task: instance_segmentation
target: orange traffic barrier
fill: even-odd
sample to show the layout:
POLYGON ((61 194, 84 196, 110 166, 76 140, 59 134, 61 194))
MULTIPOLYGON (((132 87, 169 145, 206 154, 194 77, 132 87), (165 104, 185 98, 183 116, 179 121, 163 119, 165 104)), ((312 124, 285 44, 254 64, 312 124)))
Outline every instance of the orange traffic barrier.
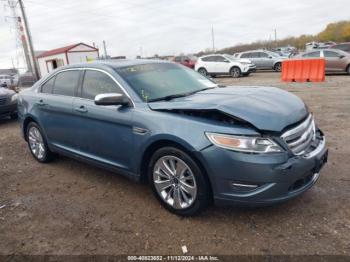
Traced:
POLYGON ((286 60, 282 62, 282 81, 287 82, 320 82, 325 80, 325 59, 289 59, 291 60, 286 60))

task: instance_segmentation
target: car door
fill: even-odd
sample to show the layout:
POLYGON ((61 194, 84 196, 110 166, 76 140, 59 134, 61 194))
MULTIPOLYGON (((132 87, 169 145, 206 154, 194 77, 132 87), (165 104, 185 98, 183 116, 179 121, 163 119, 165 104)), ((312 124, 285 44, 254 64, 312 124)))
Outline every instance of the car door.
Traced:
POLYGON ((205 69, 206 69, 208 73, 215 73, 216 64, 215 57, 216 56, 208 56, 201 59, 202 60, 202 64, 205 69))
POLYGON ((249 57, 250 55, 249 59, 253 62, 252 63, 256 65, 257 69, 262 69, 262 67, 263 69, 262 64, 260 60, 259 52, 250 52, 249 55, 250 53, 249 57))
POLYGON ((79 154, 106 164, 112 165, 121 168, 126 169, 129 167, 132 160, 131 152, 133 140, 132 125, 132 121, 133 107, 125 106, 107 106, 95 105, 94 100, 95 96, 99 94, 114 93, 120 93, 126 95, 122 89, 114 79, 108 72, 91 69, 86 69, 83 79, 79 96, 74 100, 73 107, 75 118, 75 129, 77 136, 76 141, 77 147, 76 149, 79 154))
POLYGON ((229 73, 230 66, 229 65, 229 60, 223 56, 215 56, 215 72, 217 73, 221 73, 225 74, 229 73))
POLYGON ((342 56, 338 53, 334 51, 332 51, 324 50, 323 52, 326 62, 326 71, 345 71, 347 66, 346 61, 344 58, 344 56, 342 56))
POLYGON ((268 53, 264 52, 259 52, 259 60, 260 68, 265 69, 272 69, 273 67, 273 62, 272 55, 271 57, 268 53))
POLYGON ((75 132, 73 124, 74 118, 72 110, 72 106, 75 94, 76 94, 81 75, 81 70, 66 70, 58 73, 49 79, 41 86, 39 94, 35 97, 36 101, 33 107, 33 114, 37 117, 38 121, 46 136, 49 144, 59 148, 68 150, 74 147, 75 136, 75 132))

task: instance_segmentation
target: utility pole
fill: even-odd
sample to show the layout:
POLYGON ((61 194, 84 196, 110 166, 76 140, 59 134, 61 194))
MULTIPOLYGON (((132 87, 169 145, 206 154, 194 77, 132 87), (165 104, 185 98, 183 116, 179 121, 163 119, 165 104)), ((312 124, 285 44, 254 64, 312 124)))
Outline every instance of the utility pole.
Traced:
POLYGON ((29 51, 25 34, 24 33, 24 26, 23 28, 21 17, 18 17, 18 25, 20 34, 20 38, 22 43, 24 54, 24 55, 26 62, 28 71, 32 72, 33 74, 33 69, 29 53, 29 51))
POLYGON ((106 43, 104 39, 103 41, 104 53, 105 59, 107 59, 107 52, 106 43))
POLYGON ((274 29, 275 41, 275 45, 277 48, 277 29, 274 29))
POLYGON ((212 49, 214 53, 215 51, 215 38, 214 31, 214 27, 212 26, 211 34, 212 36, 212 49))
POLYGON ((32 71, 37 80, 40 78, 39 73, 39 71, 37 61, 35 56, 33 44, 31 35, 27 18, 25 11, 24 5, 22 0, 18 0, 19 5, 21 10, 24 26, 26 33, 28 42, 28 46, 30 51, 30 55, 31 55, 34 72, 32 71))

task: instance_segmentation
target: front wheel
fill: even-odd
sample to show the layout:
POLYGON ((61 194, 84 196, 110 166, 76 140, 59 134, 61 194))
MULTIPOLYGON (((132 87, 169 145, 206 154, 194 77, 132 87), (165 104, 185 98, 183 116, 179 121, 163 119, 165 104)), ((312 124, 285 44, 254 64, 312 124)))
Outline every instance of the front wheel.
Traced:
POLYGON ((47 145, 47 143, 39 126, 39 125, 34 122, 30 122, 27 128, 26 136, 29 148, 32 154, 36 160, 42 163, 50 162, 53 158, 53 154, 49 149, 47 145))
POLYGON ((239 67, 233 67, 232 69, 231 67, 230 74, 233 78, 239 78, 241 75, 241 71, 239 67))
POLYGON ((191 216, 197 214, 204 209, 208 205, 210 197, 210 191, 208 181, 195 161, 187 154, 181 150, 174 147, 164 147, 155 152, 150 161, 148 171, 149 179, 153 193, 163 206, 172 213, 183 216, 191 216))
POLYGON ((347 70, 348 75, 350 75, 350 65, 348 65, 347 70))

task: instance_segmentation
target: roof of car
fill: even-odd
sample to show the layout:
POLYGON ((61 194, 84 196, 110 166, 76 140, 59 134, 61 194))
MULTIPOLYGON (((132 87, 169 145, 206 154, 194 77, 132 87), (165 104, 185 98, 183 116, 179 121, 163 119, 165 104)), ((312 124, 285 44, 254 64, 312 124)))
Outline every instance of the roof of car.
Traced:
POLYGON ((86 63, 82 63, 66 66, 65 67, 65 68, 69 68, 90 67, 100 67, 104 65, 107 66, 114 68, 119 68, 131 66, 146 64, 157 63, 173 63, 170 61, 161 60, 145 59, 134 59, 130 60, 126 59, 119 59, 117 60, 99 60, 92 62, 86 63))

